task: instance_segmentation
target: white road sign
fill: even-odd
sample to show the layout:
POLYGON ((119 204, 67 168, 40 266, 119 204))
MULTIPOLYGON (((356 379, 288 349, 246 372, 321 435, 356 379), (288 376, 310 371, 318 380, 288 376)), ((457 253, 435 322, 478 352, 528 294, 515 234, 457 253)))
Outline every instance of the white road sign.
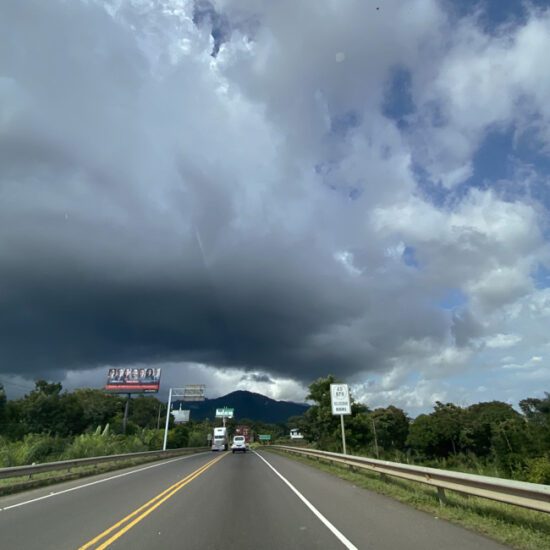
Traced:
POLYGON ((184 423, 185 423, 189 422, 190 418, 190 410, 183 410, 182 411, 181 406, 179 410, 172 410, 172 414, 174 418, 175 424, 184 423))
POLYGON ((351 415, 351 408, 348 385, 346 384, 330 384, 332 415, 351 415))

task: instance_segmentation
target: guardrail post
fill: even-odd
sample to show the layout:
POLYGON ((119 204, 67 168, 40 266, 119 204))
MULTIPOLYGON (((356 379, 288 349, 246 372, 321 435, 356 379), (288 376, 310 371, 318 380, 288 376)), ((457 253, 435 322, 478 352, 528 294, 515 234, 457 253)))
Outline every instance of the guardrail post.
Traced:
POLYGON ((439 502, 440 505, 443 506, 447 504, 448 502, 445 492, 444 488, 442 487, 437 487, 437 491, 439 502))

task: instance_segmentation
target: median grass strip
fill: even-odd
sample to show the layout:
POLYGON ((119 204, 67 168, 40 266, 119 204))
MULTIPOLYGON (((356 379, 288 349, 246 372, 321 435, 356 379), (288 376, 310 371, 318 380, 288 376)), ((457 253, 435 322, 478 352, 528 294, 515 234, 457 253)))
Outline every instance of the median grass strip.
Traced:
POLYGON ((519 550, 550 550, 550 518, 548 514, 529 510, 476 497, 471 497, 446 490, 447 504, 440 506, 436 489, 421 484, 386 476, 383 480, 379 474, 358 468, 353 471, 346 465, 333 464, 321 459, 304 457, 272 449, 268 450, 317 468, 351 482, 357 486, 394 498, 399 501, 431 514, 438 518, 447 520, 494 539, 519 550))

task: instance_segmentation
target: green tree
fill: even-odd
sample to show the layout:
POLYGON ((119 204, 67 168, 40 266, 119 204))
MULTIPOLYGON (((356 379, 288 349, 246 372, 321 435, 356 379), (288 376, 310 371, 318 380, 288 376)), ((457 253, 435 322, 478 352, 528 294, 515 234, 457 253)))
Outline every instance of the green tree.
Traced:
MULTIPOLYGON (((188 446, 193 447, 202 447, 207 445, 208 441, 208 434, 212 434, 213 426, 210 421, 206 420, 198 422, 190 421, 188 425, 189 429, 189 435, 188 446)), ((250 425, 245 422, 242 424, 250 425)))
POLYGON ((74 390, 73 394, 79 403, 82 409, 82 420, 86 430, 94 430, 99 426, 103 427, 107 424, 112 424, 117 413, 124 409, 124 399, 116 395, 107 394, 102 390, 87 388, 74 390))
POLYGON ((526 467, 526 459, 531 455, 532 442, 524 418, 518 416, 518 418, 510 418, 499 423, 494 429, 491 440, 495 461, 500 470, 508 477, 519 477, 519 473, 526 467))
POLYGON ((411 423, 407 440, 407 446, 426 457, 446 457, 452 454, 457 454, 460 450, 460 436, 464 423, 464 409, 451 403, 444 404, 437 401, 433 412, 427 415, 420 415, 411 423))
POLYGON ((169 431, 168 438, 168 448, 172 449, 186 447, 188 446, 189 436, 189 427, 185 424, 177 424, 174 428, 169 431))
POLYGON ((464 411, 463 420, 463 425, 460 437, 461 448, 466 451, 473 453, 478 457, 485 457, 491 455, 494 451, 491 444, 494 434, 498 432, 502 423, 508 420, 516 420, 520 419, 520 415, 507 403, 496 401, 478 403, 470 406, 464 411))
MULTIPOLYGON (((315 403, 303 414, 303 433, 307 440, 315 442, 318 447, 326 450, 341 451, 341 429, 339 416, 332 415, 330 391, 330 385, 340 382, 332 375, 319 379, 310 384, 307 399, 315 403)), ((351 451, 364 446, 369 437, 370 431, 366 428, 365 419, 361 415, 368 411, 366 406, 355 402, 351 396, 351 410, 352 414, 345 419, 346 439, 351 451)))
POLYGON ((165 419, 166 411, 166 405, 162 403, 155 397, 140 396, 130 401, 130 406, 129 419, 135 424, 143 428, 156 428, 159 416, 159 407, 160 409, 161 426, 165 425, 161 422, 165 419))
POLYGON ((377 444, 381 450, 396 450, 400 451, 404 450, 409 430, 409 419, 403 410, 392 405, 386 408, 378 408, 370 413, 369 418, 373 425, 372 429, 376 431, 377 444))
POLYGON ((520 401, 519 405, 527 421, 527 425, 531 438, 533 446, 532 453, 539 456, 545 453, 550 453, 550 393, 545 393, 545 398, 528 398, 520 401))
POLYGON ((0 382, 0 434, 5 432, 7 416, 7 399, 4 387, 0 382))
POLYGON ((28 433, 49 433, 53 435, 65 436, 71 434, 81 433, 84 428, 82 407, 75 396, 71 394, 62 394, 62 383, 52 383, 42 380, 37 380, 35 389, 28 395, 23 398, 19 411, 21 421, 28 433))

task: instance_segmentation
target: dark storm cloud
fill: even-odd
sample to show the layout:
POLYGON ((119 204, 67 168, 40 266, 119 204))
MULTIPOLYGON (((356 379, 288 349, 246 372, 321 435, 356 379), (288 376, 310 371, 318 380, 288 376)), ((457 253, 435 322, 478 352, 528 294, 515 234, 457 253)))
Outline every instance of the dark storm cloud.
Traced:
MULTIPOLYGON (((66 373, 73 387, 106 365, 146 363, 168 365, 169 382, 180 383, 177 365, 185 363, 189 377, 203 382, 216 368, 218 391, 241 380, 245 388, 267 383, 276 390, 332 372, 350 378, 389 372, 384 388, 403 383, 410 370, 428 365, 427 373, 462 367, 472 342, 492 331, 475 304, 496 306, 519 294, 541 241, 532 207, 503 202, 489 192, 463 193, 452 211, 441 210, 419 197, 411 169, 414 132, 405 136, 381 110, 395 66, 411 72, 411 94, 421 93, 433 77, 424 71, 441 62, 445 47, 435 56, 424 44, 446 44, 445 20, 436 2, 416 0, 413 20, 401 1, 374 18, 366 3, 252 2, 248 0, 178 1, 50 1, 0 2, 0 370, 13 376, 61 378, 66 373), (452 289, 460 289, 469 299, 458 317, 436 305, 452 289), (485 299, 500 265, 498 303, 485 299)), ((419 114, 426 111, 421 98, 413 98, 419 114)), ((453 142, 435 138, 443 146, 453 142)))
POLYGON ((350 296, 344 301, 345 285, 336 278, 312 284, 305 271, 302 276, 290 258, 268 246, 268 254, 251 250, 254 259, 243 266, 237 254, 214 267, 217 275, 198 269, 194 271, 188 264, 198 262, 197 253, 190 248, 179 252, 179 262, 155 264, 160 274, 167 271, 171 274, 165 277, 124 272, 120 262, 93 267, 81 264, 77 258, 61 257, 51 250, 41 257, 40 251, 29 250, 19 265, 0 271, 5 286, 0 317, 0 344, 6 366, 12 366, 16 372, 32 375, 36 371, 60 368, 92 367, 97 365, 143 361, 187 360, 231 366, 264 367, 288 374, 311 376, 318 364, 312 356, 306 339, 325 327, 329 318, 335 322, 344 321, 360 313, 362 309, 350 296), (277 276, 284 264, 287 281, 277 276), (335 285, 331 296, 330 283, 335 285), (296 273, 288 275, 294 267, 296 273))
MULTIPOLYGON (((361 229, 369 202, 350 203, 339 193, 325 189, 309 164, 294 156, 293 143, 283 147, 277 130, 249 102, 232 103, 215 91, 219 83, 202 57, 205 45, 201 28, 206 20, 218 34, 215 50, 228 35, 228 22, 208 3, 196 3, 191 34, 197 51, 172 63, 160 45, 182 29, 157 11, 145 14, 123 3, 116 17, 110 17, 98 3, 31 2, 3 5, 0 30, 6 39, 0 51, 1 92, 5 104, 0 135, 0 261, 0 346, 3 371, 31 377, 105 365, 145 362, 185 361, 268 372, 305 380, 336 369, 343 376, 370 369, 383 369, 388 358, 404 339, 422 337, 426 331, 441 339, 446 332, 440 316, 422 305, 423 299, 404 284, 408 273, 404 264, 390 277, 376 275, 393 266, 394 260, 386 258, 374 239, 366 243, 361 229), (372 275, 357 277, 337 254, 348 247, 357 250, 358 270, 372 275)), ((371 159, 370 170, 384 173, 389 184, 364 194, 365 201, 385 196, 397 180, 381 164, 387 160, 371 159)), ((347 179, 346 166, 341 166, 338 178, 347 179)))
POLYGON ((266 374, 251 373, 242 376, 240 381, 250 381, 254 382, 261 383, 275 384, 275 382, 270 376, 266 374))

